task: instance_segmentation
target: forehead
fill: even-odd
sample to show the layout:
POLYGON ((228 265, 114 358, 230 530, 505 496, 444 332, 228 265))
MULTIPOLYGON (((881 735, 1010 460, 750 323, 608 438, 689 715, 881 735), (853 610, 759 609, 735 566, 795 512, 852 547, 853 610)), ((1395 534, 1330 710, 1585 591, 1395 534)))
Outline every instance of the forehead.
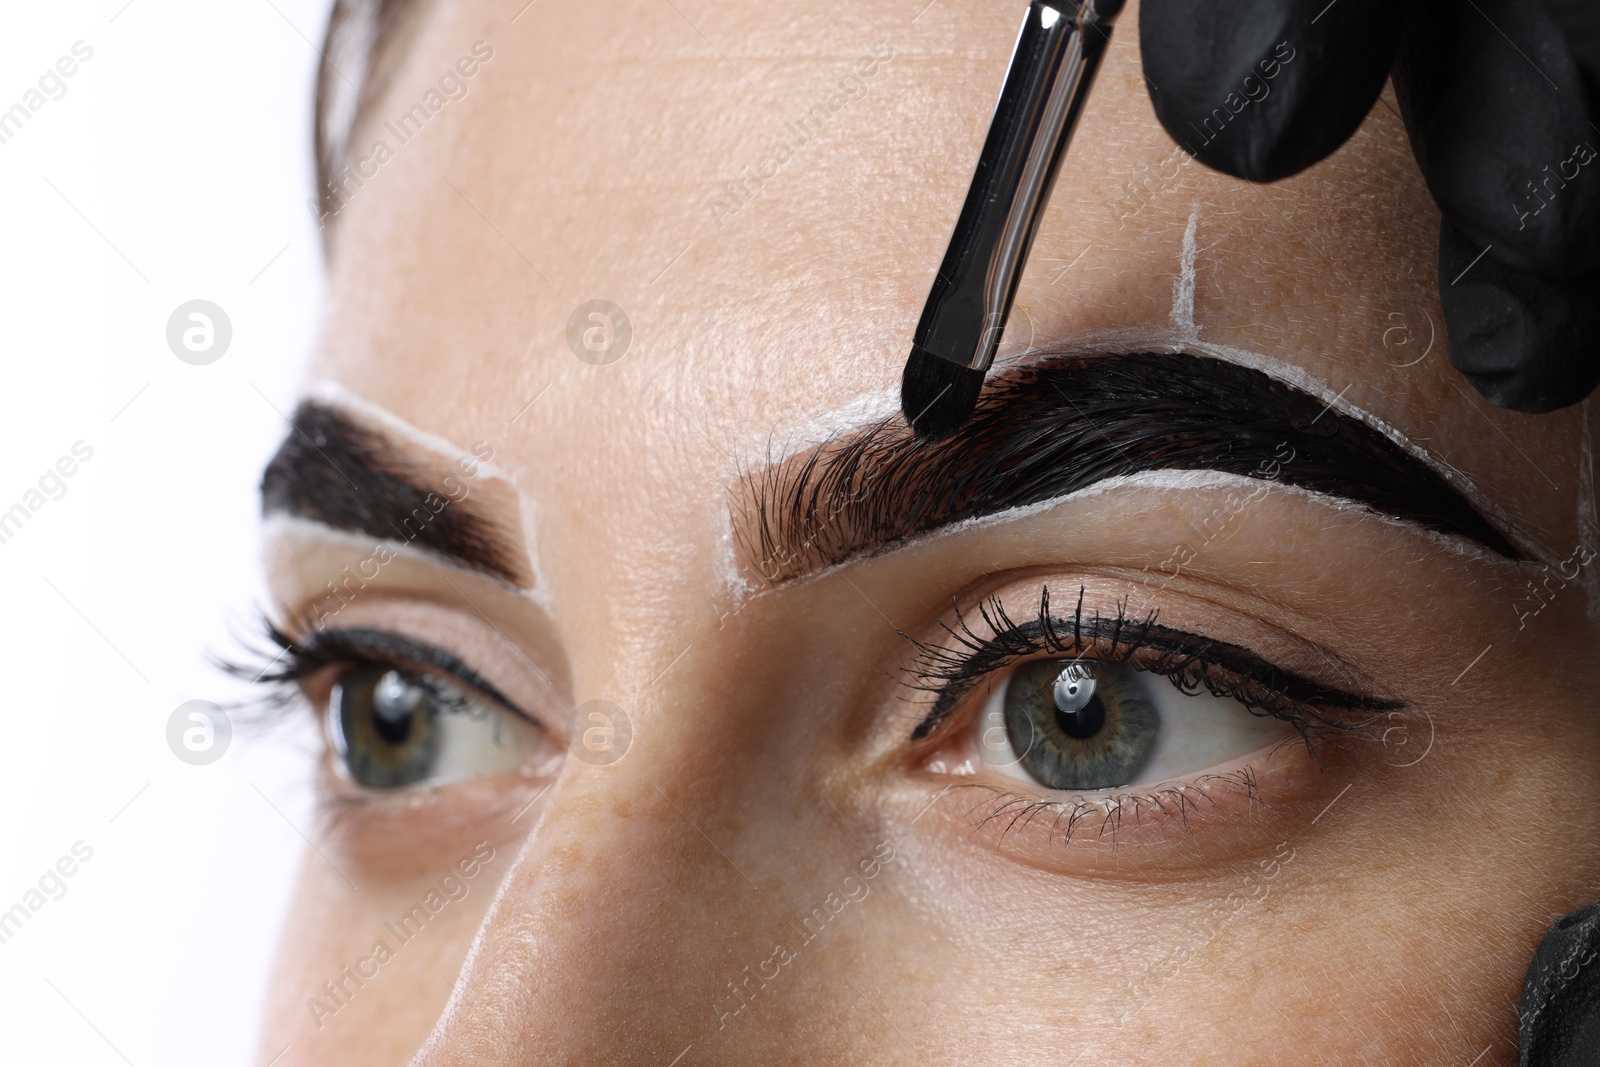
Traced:
MULTIPOLYGON (((909 338, 969 179, 1022 9, 1010 4, 607 4, 544 0, 530 7, 467 0, 424 8, 388 84, 351 140, 352 171, 332 244, 332 307, 317 372, 454 441, 494 441, 535 497, 595 502, 602 486, 635 485, 638 506, 711 500, 731 470, 772 443, 804 440, 837 421, 892 408, 909 338), (627 346, 615 363, 595 362, 593 347, 621 343, 625 315, 627 346)), ((1249 186, 1191 164, 1156 123, 1138 66, 1134 6, 1129 7, 1041 226, 1002 356, 1042 342, 1129 349, 1185 346, 1255 362, 1368 410, 1415 437, 1436 440, 1446 459, 1498 495, 1547 509, 1490 420, 1450 377, 1434 292, 1434 214, 1393 112, 1382 104, 1348 147, 1304 175, 1270 187, 1249 186)), ((1570 435, 1572 420, 1558 415, 1544 432, 1570 435)))

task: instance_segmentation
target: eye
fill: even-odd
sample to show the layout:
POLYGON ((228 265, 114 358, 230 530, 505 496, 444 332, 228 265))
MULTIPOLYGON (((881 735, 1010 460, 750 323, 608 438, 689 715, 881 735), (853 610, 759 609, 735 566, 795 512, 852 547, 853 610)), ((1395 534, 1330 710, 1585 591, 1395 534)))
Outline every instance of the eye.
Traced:
POLYGON ((1056 658, 1027 661, 1013 668, 989 696, 976 719, 974 743, 983 762, 1009 776, 1054 790, 1093 791, 1175 778, 1215 767, 1297 734, 1291 722, 1252 713, 1241 701, 1207 692, 1185 693, 1165 678, 1126 664, 1056 658))
POLYGON ((348 776, 362 787, 386 789, 515 771, 527 763, 537 740, 529 726, 494 703, 436 675, 375 663, 352 666, 339 676, 329 696, 326 718, 330 744, 348 776))

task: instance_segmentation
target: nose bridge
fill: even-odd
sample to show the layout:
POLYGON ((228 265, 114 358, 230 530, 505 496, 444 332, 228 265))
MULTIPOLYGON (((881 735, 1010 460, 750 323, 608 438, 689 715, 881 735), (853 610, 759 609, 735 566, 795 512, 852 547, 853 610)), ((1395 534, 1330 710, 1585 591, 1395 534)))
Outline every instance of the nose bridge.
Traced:
POLYGON ((617 764, 595 767, 570 758, 508 873, 458 979, 457 988, 413 1067, 449 1064, 666 1063, 715 1020, 706 961, 728 954, 717 942, 748 926, 740 912, 760 908, 763 896, 722 849, 739 852, 741 829, 708 797, 691 790, 692 772, 657 776, 655 767, 685 766, 683 760, 650 762, 637 750, 617 764))

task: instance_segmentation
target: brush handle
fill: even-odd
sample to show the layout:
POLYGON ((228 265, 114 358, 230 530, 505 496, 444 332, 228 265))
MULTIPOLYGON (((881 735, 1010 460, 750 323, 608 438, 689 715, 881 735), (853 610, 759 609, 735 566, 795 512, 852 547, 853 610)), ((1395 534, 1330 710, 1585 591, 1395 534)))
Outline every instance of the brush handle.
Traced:
POLYGON ((986 372, 998 346, 1042 211, 1110 36, 1112 20, 1123 4, 1120 0, 1087 0, 1081 6, 1033 0, 1025 17, 968 194, 916 330, 915 344, 929 353, 966 368, 986 372))

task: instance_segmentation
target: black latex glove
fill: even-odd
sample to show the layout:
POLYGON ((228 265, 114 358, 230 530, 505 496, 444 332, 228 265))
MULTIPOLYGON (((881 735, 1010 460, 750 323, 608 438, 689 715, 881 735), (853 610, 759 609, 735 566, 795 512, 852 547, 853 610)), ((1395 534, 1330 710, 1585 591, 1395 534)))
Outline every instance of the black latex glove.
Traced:
POLYGON ((1540 945, 1525 978, 1520 1015, 1520 1067, 1595 1067, 1600 1064, 1600 902, 1556 921, 1540 945))
POLYGON ((1157 115, 1170 134, 1203 163, 1239 178, 1265 183, 1296 173, 1336 151, 1366 117, 1391 71, 1416 158, 1443 216, 1440 239, 1440 286, 1451 361, 1488 400, 1505 407, 1539 413, 1579 402, 1600 382, 1600 78, 1600 1, 1574 0, 1143 0, 1139 28, 1146 78, 1157 115))

